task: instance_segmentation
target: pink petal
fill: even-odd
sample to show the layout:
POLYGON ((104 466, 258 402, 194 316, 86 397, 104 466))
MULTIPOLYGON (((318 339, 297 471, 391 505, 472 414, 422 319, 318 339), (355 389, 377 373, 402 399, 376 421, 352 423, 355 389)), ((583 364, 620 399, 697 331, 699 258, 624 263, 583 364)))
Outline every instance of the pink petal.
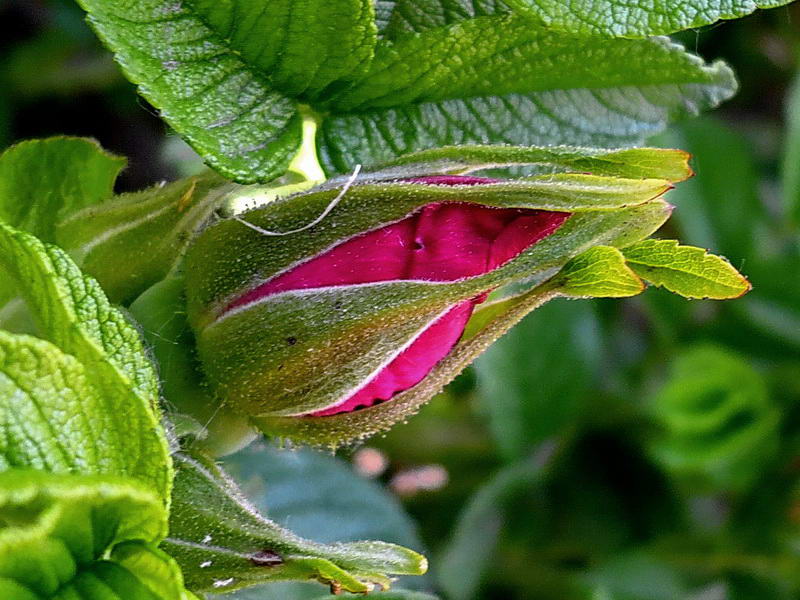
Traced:
POLYGON ((467 300, 456 305, 431 325, 363 387, 341 403, 329 408, 311 413, 312 416, 325 416, 348 412, 390 399, 397 393, 411 387, 423 379, 432 368, 449 353, 461 336, 473 310, 474 304, 472 300, 467 300))
MULTIPOLYGON (((524 250, 555 231, 571 215, 567 213, 525 209, 502 209, 466 203, 441 203, 428 205, 403 220, 345 241, 322 254, 260 285, 232 303, 229 309, 284 291, 396 280, 454 281, 487 273, 514 258, 524 250)), ((483 301, 485 295, 458 303, 432 324, 377 374, 355 393, 336 405, 310 414, 310 416, 324 416, 347 412, 383 401, 419 383, 459 340, 475 305, 483 301)), ((412 180, 437 185, 471 185, 493 183, 491 179, 451 176, 435 176, 412 180)))

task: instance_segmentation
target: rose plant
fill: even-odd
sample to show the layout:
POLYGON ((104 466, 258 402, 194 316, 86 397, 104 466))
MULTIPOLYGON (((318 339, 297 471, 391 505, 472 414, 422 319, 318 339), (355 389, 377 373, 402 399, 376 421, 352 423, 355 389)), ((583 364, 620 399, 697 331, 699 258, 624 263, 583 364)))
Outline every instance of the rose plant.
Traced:
POLYGON ((751 285, 724 259, 668 239, 652 238, 673 212, 664 194, 692 174, 685 151, 634 147, 676 117, 715 105, 733 93, 736 81, 724 63, 708 64, 659 35, 746 13, 738 4, 713 2, 690 18, 671 1, 606 17, 615 0, 580 8, 525 2, 481 3, 469 9, 459 3, 402 1, 248 2, 80 0, 90 22, 130 79, 212 168, 201 174, 132 194, 113 195, 114 180, 125 163, 87 139, 61 138, 23 142, 0 154, 0 484, 0 596, 17 599, 191 598, 278 580, 319 580, 335 592, 364 593, 391 585, 390 575, 424 574, 428 561, 414 550, 383 542, 318 543, 301 538, 256 512, 214 458, 242 448, 258 436, 330 448, 357 442, 408 418, 525 315, 554 298, 630 297, 655 284, 688 298, 736 299, 751 285))

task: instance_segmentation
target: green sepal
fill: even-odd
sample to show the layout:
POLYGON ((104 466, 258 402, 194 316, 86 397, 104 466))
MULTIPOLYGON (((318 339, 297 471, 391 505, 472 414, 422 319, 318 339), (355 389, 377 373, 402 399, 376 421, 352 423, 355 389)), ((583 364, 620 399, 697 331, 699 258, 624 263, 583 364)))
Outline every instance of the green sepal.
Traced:
POLYGON ((516 281, 527 280, 531 285, 549 278, 574 256, 596 245, 628 245, 649 235, 667 219, 671 208, 659 199, 637 207, 619 210, 576 213, 555 232, 501 267, 484 275, 449 283, 401 281, 279 294, 228 313, 206 327, 196 330, 198 350, 206 374, 220 396, 238 411, 251 416, 301 415, 333 405, 349 391, 355 389, 394 354, 454 304, 516 281))
POLYGON ((376 585, 389 587, 389 574, 422 575, 427 569, 427 560, 417 553, 397 545, 381 542, 355 542, 332 544, 321 544, 302 539, 259 514, 244 498, 237 486, 218 465, 202 455, 177 454, 176 459, 176 481, 170 521, 170 534, 162 547, 181 564, 189 588, 197 592, 225 592, 270 581, 295 580, 313 580, 341 586, 343 590, 356 593, 366 593, 376 585))
POLYGON ((690 246, 681 246, 676 240, 662 240, 652 239, 643 241, 625 249, 624 253, 627 263, 640 277, 656 286, 662 286, 671 291, 688 298, 730 299, 740 297, 749 291, 752 287, 748 280, 735 269, 725 258, 709 254, 704 249, 690 246))
POLYGON ((167 515, 161 499, 150 490, 131 480, 104 476, 60 475, 38 471, 13 469, 0 473, 0 592, 4 598, 24 600, 115 600, 121 597, 137 600, 188 600, 192 597, 184 591, 180 572, 174 562, 155 547, 167 532, 167 515))
POLYGON ((232 453, 251 442, 258 434, 246 417, 231 410, 204 382, 196 356, 193 334, 187 320, 185 305, 185 293, 183 276, 174 276, 162 280, 140 295, 129 307, 130 313, 135 317, 151 353, 159 367, 162 397, 176 436, 181 437, 190 436, 195 444, 217 457, 232 453))
POLYGON ((436 174, 463 174, 486 169, 522 166, 540 167, 555 172, 569 172, 630 178, 664 179, 671 182, 679 182, 694 174, 689 166, 690 155, 682 150, 651 148, 628 148, 622 150, 563 146, 536 147, 485 145, 463 145, 459 146, 448 146, 410 153, 390 161, 366 169, 362 176, 368 180, 380 180, 406 178, 436 174))
MULTIPOLYGON (((297 234, 265 236, 237 220, 223 220, 203 232, 187 254, 188 310, 193 327, 202 328, 232 300, 252 286, 351 237, 401 219, 425 204, 450 201, 473 202, 483 205, 575 212, 614 210, 644 203, 664 193, 675 183, 692 175, 684 151, 649 149, 608 151, 573 148, 555 149, 482 146, 468 147, 464 157, 459 158, 456 149, 442 149, 447 162, 432 169, 433 173, 466 171, 487 166, 543 165, 561 169, 560 173, 481 186, 434 186, 420 183, 375 181, 403 176, 391 166, 363 175, 337 200, 346 182, 341 177, 306 193, 277 200, 263 208, 242 214, 241 218, 252 225, 271 232, 293 231, 313 223, 335 202, 334 207, 322 221, 297 234), (587 175, 586 168, 597 170, 599 174, 587 175)), ((435 151, 416 154, 402 160, 402 167, 409 176, 420 176, 442 157, 435 151)))
POLYGON ((176 269, 192 239, 207 221, 231 187, 219 176, 210 172, 139 192, 124 194, 76 212, 57 224, 54 240, 74 258, 84 271, 98 280, 111 300, 115 302, 128 302, 176 269))

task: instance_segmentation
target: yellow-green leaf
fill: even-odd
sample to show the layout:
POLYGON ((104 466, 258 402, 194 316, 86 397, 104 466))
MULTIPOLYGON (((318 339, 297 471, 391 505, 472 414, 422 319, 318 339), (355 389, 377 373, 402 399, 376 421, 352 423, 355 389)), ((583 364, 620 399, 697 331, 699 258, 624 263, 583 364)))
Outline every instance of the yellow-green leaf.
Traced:
POLYGON ((626 263, 623 254, 616 248, 609 246, 596 246, 582 253, 566 264, 556 279, 559 291, 565 295, 576 297, 626 297, 635 295, 643 291, 645 287, 644 283, 626 263))
POLYGON ((633 245, 623 250, 624 256, 632 270, 645 280, 657 286, 662 286, 671 291, 688 298, 730 299, 740 297, 751 289, 749 281, 734 268, 725 258, 707 253, 705 249, 689 246, 680 246, 676 240, 663 240, 649 239, 633 245))

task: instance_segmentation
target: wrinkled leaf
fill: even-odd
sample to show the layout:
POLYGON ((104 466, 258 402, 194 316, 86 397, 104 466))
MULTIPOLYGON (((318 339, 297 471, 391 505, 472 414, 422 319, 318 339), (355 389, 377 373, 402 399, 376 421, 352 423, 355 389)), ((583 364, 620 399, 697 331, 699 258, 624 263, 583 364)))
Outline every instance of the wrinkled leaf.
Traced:
POLYGON ((320 1, 293 5, 287 1, 173 3, 169 0, 147 0, 132 6, 121 0, 80 0, 96 30, 144 96, 162 111, 162 116, 214 167, 226 176, 243 182, 267 181, 283 173, 301 145, 301 119, 321 121, 317 143, 324 166, 329 172, 348 171, 357 163, 382 162, 409 151, 456 143, 479 143, 632 145, 663 128, 668 121, 718 104, 733 93, 736 81, 724 63, 707 64, 664 39, 632 40, 590 37, 547 30, 526 15, 482 14, 458 23, 425 27, 377 39, 371 2, 350 0, 333 3, 320 1))
POLYGON ((440 26, 483 15, 501 14, 505 12, 516 11, 539 21, 551 29, 598 36, 641 37, 670 33, 711 24, 720 19, 731 19, 748 15, 758 8, 769 8, 787 4, 792 0, 652 0, 648 2, 631 2, 624 0, 581 0, 570 2, 555 0, 484 0, 469 2, 454 0, 381 0, 379 19, 383 35, 393 36, 405 32, 440 26))
POLYGON ((328 101, 324 109, 332 113, 322 121, 319 149, 324 168, 330 172, 347 172, 354 163, 368 164, 386 161, 401 154, 437 146, 488 142, 531 145, 579 144, 609 147, 635 144, 661 130, 668 121, 715 106, 733 93, 736 84, 730 71, 723 63, 706 64, 665 39, 615 40, 580 37, 550 32, 519 16, 482 17, 445 27, 405 35, 378 48, 369 74, 328 101))
MULTIPOLYGON (((164 500, 168 501, 171 475, 167 443, 158 418, 158 383, 155 371, 146 354, 137 330, 120 311, 109 304, 97 282, 83 275, 62 250, 39 241, 31 235, 0 224, 0 264, 10 272, 38 323, 41 333, 50 343, 5 335, 6 386, 13 385, 18 391, 3 397, 4 402, 15 402, 17 412, 22 405, 35 414, 39 405, 55 417, 71 401, 71 411, 79 407, 81 417, 69 425, 76 430, 53 431, 46 418, 28 433, 18 429, 14 435, 7 433, 9 447, 29 447, 24 453, 16 452, 15 465, 44 460, 37 455, 37 445, 27 438, 33 433, 53 448, 58 446, 56 433, 67 436, 72 446, 97 444, 99 440, 82 437, 104 422, 108 429, 102 435, 103 445, 82 452, 83 458, 64 459, 67 467, 81 467, 80 472, 131 474, 152 484, 164 500), (110 461, 115 467, 103 466, 103 461, 110 461), (94 455, 95 464, 85 462, 94 455), (84 404, 81 397, 85 392, 87 396, 84 404)), ((15 417, 9 405, 6 418, 9 428, 15 417)), ((61 413, 60 418, 68 421, 74 415, 61 413)))
POLYGON ((19 600, 69 599, 74 600, 116 600, 120 598, 135 600, 187 600, 191 598, 183 589, 180 573, 175 564, 155 547, 166 532, 166 513, 160 499, 150 491, 131 481, 117 478, 54 474, 27 470, 12 470, 0 473, 0 594, 4 598, 19 600))

